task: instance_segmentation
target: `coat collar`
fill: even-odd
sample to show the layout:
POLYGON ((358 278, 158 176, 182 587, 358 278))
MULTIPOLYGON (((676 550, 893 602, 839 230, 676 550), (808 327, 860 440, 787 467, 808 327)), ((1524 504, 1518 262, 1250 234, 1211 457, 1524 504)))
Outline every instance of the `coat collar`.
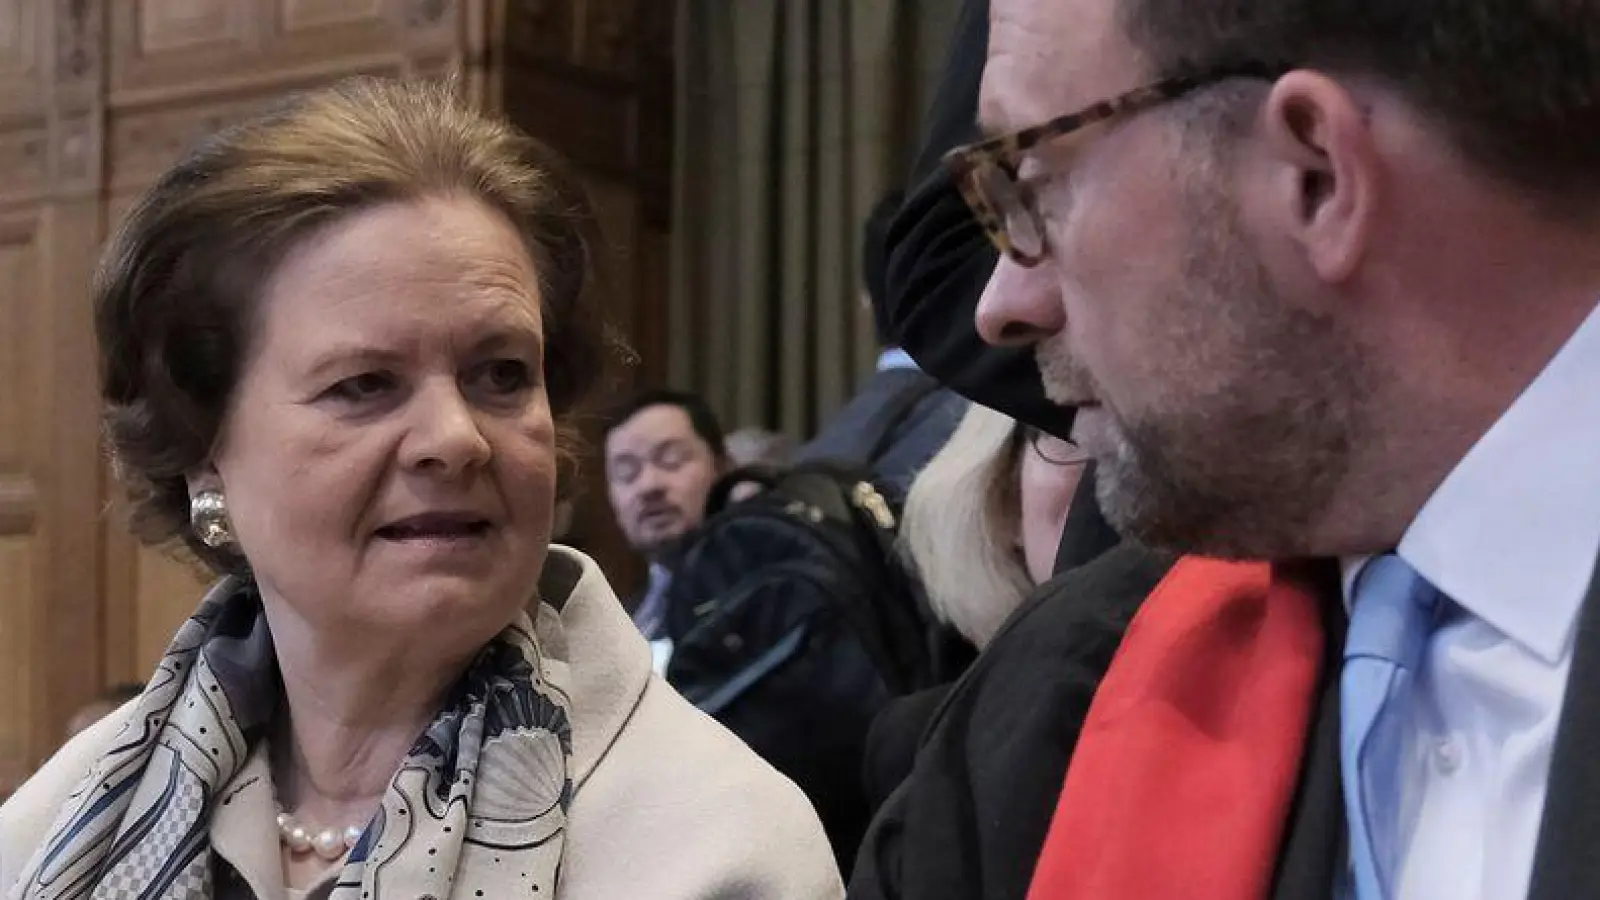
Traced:
POLYGON ((598 565, 586 555, 565 546, 552 545, 540 581, 535 626, 551 682, 568 687, 573 715, 572 778, 578 791, 605 757, 636 710, 652 677, 651 656, 648 644, 627 615, 598 565))

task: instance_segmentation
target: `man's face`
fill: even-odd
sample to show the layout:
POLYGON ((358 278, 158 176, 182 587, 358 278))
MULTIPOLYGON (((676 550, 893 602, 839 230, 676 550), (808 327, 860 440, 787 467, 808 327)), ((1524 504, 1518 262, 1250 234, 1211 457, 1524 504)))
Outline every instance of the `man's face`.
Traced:
MULTIPOLYGON (((1098 459, 1097 488, 1106 516, 1118 528, 1152 543, 1222 555, 1293 555, 1307 522, 1321 513, 1345 469, 1352 425, 1349 397, 1360 393, 1364 375, 1347 340, 1285 290, 1274 275, 1283 269, 1258 251, 1263 231, 1239 196, 1248 165, 1224 139, 1178 121, 1179 101, 1049 142, 1022 160, 1021 179, 1033 183, 1045 222, 1047 258, 1031 269, 1002 258, 978 309, 978 328, 990 342, 1034 344, 1046 394, 1058 403, 1077 406, 1083 445, 1098 459)), ((1117 19, 1116 0, 993 0, 990 50, 979 111, 987 131, 1002 133, 1028 127, 1153 82, 1117 19)))
POLYGON ((725 467, 693 427, 688 413, 679 406, 657 405, 643 408, 608 434, 605 448, 607 481, 611 504, 626 536, 635 548, 650 557, 657 557, 703 521, 708 492, 725 467))

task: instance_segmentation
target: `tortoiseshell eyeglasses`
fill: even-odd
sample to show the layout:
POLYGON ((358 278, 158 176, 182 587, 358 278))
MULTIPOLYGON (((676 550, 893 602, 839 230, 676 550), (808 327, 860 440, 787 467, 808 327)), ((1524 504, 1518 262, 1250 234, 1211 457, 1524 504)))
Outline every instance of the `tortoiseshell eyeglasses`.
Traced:
POLYGON ((1022 130, 953 149, 942 160, 956 180, 964 200, 997 249, 1020 266, 1037 266, 1048 254, 1044 223, 1033 188, 1018 177, 1022 154, 1047 141, 1054 140, 1094 124, 1140 112, 1226 80, 1237 78, 1277 79, 1292 67, 1259 63, 1249 63, 1208 70, 1205 74, 1173 77, 1094 104, 1086 108, 1022 130))

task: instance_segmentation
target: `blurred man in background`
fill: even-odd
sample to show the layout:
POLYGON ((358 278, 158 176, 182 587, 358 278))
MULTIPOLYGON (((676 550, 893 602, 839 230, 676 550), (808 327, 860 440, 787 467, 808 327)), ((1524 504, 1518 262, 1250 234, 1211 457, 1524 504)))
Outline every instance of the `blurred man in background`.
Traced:
MULTIPOLYGON (((666 586, 670 583, 671 561, 683 538, 703 522, 708 491, 729 466, 724 435, 717 419, 703 399, 691 393, 671 390, 650 390, 633 398, 612 415, 603 439, 609 500, 620 526, 630 545, 650 562, 649 585, 633 606, 634 620, 646 638, 654 642, 664 640, 666 586)), ((658 662, 663 661, 666 648, 658 646, 658 662)))
POLYGON ((903 498, 913 479, 950 438, 966 409, 966 401, 922 371, 895 339, 886 301, 887 228, 903 202, 903 192, 893 190, 878 201, 865 224, 861 263, 865 285, 865 302, 870 306, 881 352, 875 370, 850 401, 833 416, 819 434, 793 454, 796 462, 828 458, 854 461, 868 468, 878 483, 903 498))

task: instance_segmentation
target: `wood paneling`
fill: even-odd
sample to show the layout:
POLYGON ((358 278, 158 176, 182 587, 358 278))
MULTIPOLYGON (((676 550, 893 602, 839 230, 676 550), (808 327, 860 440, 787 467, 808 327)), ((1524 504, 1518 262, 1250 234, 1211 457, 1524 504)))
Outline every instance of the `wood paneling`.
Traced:
POLYGON ((202 48, 220 46, 225 50, 243 48, 250 38, 249 20, 252 9, 248 4, 231 3, 226 0, 136 0, 123 6, 136 17, 137 25, 135 47, 140 55, 147 56, 180 50, 193 51, 202 48))
POLYGON ((109 188, 118 198, 135 196, 202 137, 260 110, 274 98, 265 96, 248 95, 229 99, 193 101, 158 107, 140 107, 110 110, 107 126, 109 188))
POLYGON ((181 562, 166 551, 141 548, 138 555, 135 588, 134 657, 140 666, 137 671, 123 674, 121 680, 143 681, 148 676, 150 667, 163 653, 178 627, 197 607, 205 586, 202 569, 197 564, 181 562))
MULTIPOLYGON (((35 755, 34 703, 36 664, 32 603, 7 603, 0 618, 0 784, 10 783, 18 772, 24 771, 33 763, 35 755)), ((32 598, 37 594, 32 581, 32 565, 35 555, 32 537, 0 532, 0 598, 32 598)))
POLYGON ((0 474, 0 536, 26 535, 34 529, 37 517, 38 491, 31 477, 14 472, 0 474))
POLYGON ((399 72, 415 59, 455 58, 462 45, 462 10, 457 3, 433 0, 141 0, 113 4, 110 17, 109 88, 114 107, 168 105, 201 95, 272 97, 289 88, 309 86, 352 73, 399 72))
MULTIPOLYGON (((16 83, 25 78, 30 78, 37 73, 36 65, 39 53, 38 0, 0 0, 0 77, 16 83)), ((13 96, 9 109, 38 105, 36 97, 31 104, 29 98, 13 96)))
POLYGON ((0 346, 0 784, 27 766, 36 755, 38 667, 42 650, 36 635, 41 512, 40 480, 47 444, 36 428, 44 413, 39 397, 45 359, 41 351, 47 320, 39 302, 39 229, 36 214, 0 214, 0 346))
POLYGON ((556 63, 565 63, 571 60, 575 51, 578 15, 572 0, 527 0, 519 4, 513 4, 507 9, 501 32, 498 36, 512 53, 532 60, 556 63))
POLYGON ((38 202, 44 189, 47 160, 46 152, 48 140, 43 122, 33 123, 6 134, 0 134, 0 208, 29 206, 38 202))
POLYGON ((195 610, 209 579, 203 566, 171 549, 141 547, 125 532, 126 510, 119 497, 111 497, 108 517, 106 614, 105 630, 109 638, 106 646, 105 669, 107 683, 146 682, 155 661, 159 659, 180 624, 195 610))
POLYGON ((0 293, 0 478, 19 477, 31 459, 26 440, 32 421, 30 401, 35 395, 33 346, 37 338, 35 306, 37 302, 36 249, 32 224, 26 221, 5 222, 0 219, 0 285, 5 286, 5 293, 0 293))
POLYGON ((332 26, 381 21, 384 4, 381 0, 284 0, 281 6, 281 26, 284 33, 291 33, 312 30, 332 26))
MULTIPOLYGON (((52 752, 71 711, 111 682, 143 679, 203 589, 195 570, 160 551, 138 547, 127 531, 100 443, 89 283, 101 241, 143 189, 201 136, 259 110, 285 93, 356 73, 463 74, 463 95, 509 117, 572 156, 594 185, 607 232, 617 244, 610 310, 648 356, 657 356, 664 285, 665 216, 670 112, 659 100, 670 95, 671 0, 0 0, 0 780, 52 752)), ((575 538, 625 581, 634 568, 611 523, 602 491, 588 491, 575 538)))
POLYGON ((33 758, 35 667, 37 660, 33 607, 37 592, 33 583, 40 498, 36 478, 38 455, 33 429, 39 414, 37 398, 39 360, 36 351, 39 333, 36 227, 31 218, 20 217, 0 220, 0 351, 0 784, 27 767, 33 758))

